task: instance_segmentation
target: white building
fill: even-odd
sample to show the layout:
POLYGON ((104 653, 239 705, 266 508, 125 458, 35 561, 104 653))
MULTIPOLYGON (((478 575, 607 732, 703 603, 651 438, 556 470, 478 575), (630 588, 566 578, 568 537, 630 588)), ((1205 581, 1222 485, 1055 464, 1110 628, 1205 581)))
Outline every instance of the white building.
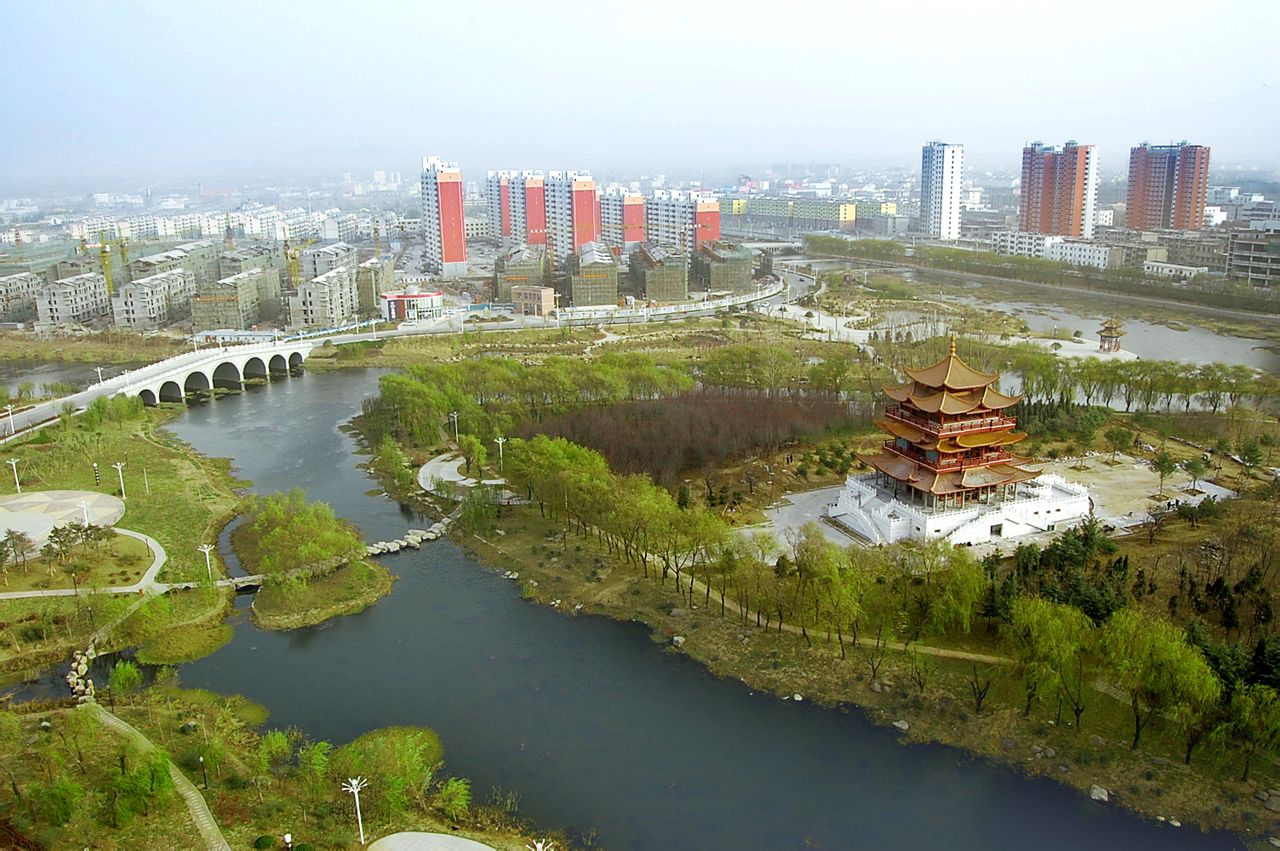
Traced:
POLYGON ((457 163, 445 162, 437 157, 425 157, 423 161, 423 169, 421 178, 422 224, 424 247, 423 258, 429 271, 445 277, 464 277, 467 272, 464 214, 463 183, 461 172, 457 163))
POLYGON ((1049 246, 1063 241, 1065 237, 1021 231, 1003 231, 992 234, 992 251, 997 254, 1041 258, 1047 258, 1049 246))
POLYGON ((930 237, 946 240, 956 240, 960 237, 961 203, 964 178, 964 150, 962 144, 952 144, 934 141, 923 146, 922 154, 921 207, 921 227, 930 237))
POLYGON ((444 315, 443 291, 424 291, 415 286, 409 286, 404 291, 382 293, 379 298, 381 315, 384 321, 414 323, 434 321, 444 315))
POLYGON ((619 250, 624 258, 646 241, 646 202, 642 193, 611 184, 600 193, 601 238, 606 245, 619 250))
POLYGON ((1184 265, 1167 262, 1149 260, 1144 262, 1143 269, 1144 273, 1153 276, 1189 280, 1199 275, 1209 273, 1209 267, 1184 265))
POLYGON ((1113 246, 1078 240, 1064 239, 1047 246, 1045 258, 1051 260, 1078 266, 1085 266, 1100 269, 1109 269, 1120 265, 1123 259, 1123 249, 1113 246))
POLYGON ((44 286, 44 279, 34 273, 27 272, 0 277, 0 316, 11 321, 18 319, 24 320, 35 312, 38 291, 44 286))
POLYGON ((893 543, 904 540, 944 539, 954 545, 972 545, 1037 533, 1063 530, 1079 523, 1091 510, 1088 489, 1052 474, 1045 474, 1016 486, 1012 497, 950 510, 933 509, 900 500, 876 484, 876 473, 850 477, 834 503, 827 507, 827 515, 835 524, 845 527, 872 544, 893 543))
POLYGON ((655 190, 645 203, 646 240, 692 257, 704 242, 710 242, 720 239, 720 217, 719 202, 713 193, 701 191, 655 190))
POLYGON ((144 331, 157 329, 189 314, 191 299, 195 291, 196 283, 194 274, 186 269, 174 269, 135 280, 120 286, 111 297, 112 311, 115 325, 123 330, 144 331))
POLYGON ((1114 227, 1114 222, 1115 210, 1112 208, 1099 208, 1095 210, 1094 222, 1097 227, 1114 227))
POLYGON ((340 326, 357 313, 358 299, 355 276, 348 267, 339 266, 299 285, 295 293, 291 294, 288 299, 290 327, 296 329, 320 329, 340 326))
POLYGON ((552 254, 553 264, 558 268, 563 268, 569 257, 573 255, 584 245, 598 240, 600 216, 599 200, 595 180, 588 171, 549 171, 544 181, 545 193, 547 243, 552 254))
POLYGON ((303 251, 301 257, 301 274, 304 279, 315 279, 335 269, 342 268, 353 272, 357 264, 357 252, 355 247, 340 241, 323 245, 312 246, 303 251))
POLYGON ((36 301, 38 324, 48 325, 86 324, 110 313, 111 307, 104 276, 98 273, 85 273, 47 284, 38 291, 36 301))

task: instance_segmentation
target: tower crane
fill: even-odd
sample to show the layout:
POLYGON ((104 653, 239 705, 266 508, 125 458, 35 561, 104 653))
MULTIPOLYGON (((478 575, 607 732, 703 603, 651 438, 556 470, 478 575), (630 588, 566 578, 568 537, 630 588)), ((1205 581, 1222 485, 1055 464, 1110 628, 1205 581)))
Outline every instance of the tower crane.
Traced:
POLYGON ((316 242, 316 238, 309 238, 296 247, 291 247, 288 239, 285 240, 284 248, 287 278, 291 288, 296 289, 300 282, 300 255, 306 248, 316 242))

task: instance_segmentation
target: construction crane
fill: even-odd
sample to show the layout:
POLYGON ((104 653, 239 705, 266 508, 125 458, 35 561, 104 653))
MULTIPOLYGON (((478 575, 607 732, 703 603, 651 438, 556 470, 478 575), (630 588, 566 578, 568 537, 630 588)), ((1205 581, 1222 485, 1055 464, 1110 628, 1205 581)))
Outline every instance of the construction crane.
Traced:
POLYGON ((114 290, 113 283, 111 252, 110 243, 106 240, 105 234, 101 234, 99 241, 99 255, 101 268, 101 272, 105 281, 106 290, 108 297, 112 295, 114 290))
POLYGON ((300 282, 300 255, 306 248, 316 242, 316 238, 310 238, 296 247, 291 247, 289 242, 286 238, 284 245, 284 250, 288 283, 291 288, 296 289, 300 282))
POLYGON ((230 216, 229 212, 225 217, 225 235, 224 242, 226 251, 230 252, 234 250, 234 239, 230 216))
POLYGON ((381 231, 380 220, 375 217, 373 223, 373 232, 374 254, 375 259, 380 261, 382 252, 381 239, 381 231))

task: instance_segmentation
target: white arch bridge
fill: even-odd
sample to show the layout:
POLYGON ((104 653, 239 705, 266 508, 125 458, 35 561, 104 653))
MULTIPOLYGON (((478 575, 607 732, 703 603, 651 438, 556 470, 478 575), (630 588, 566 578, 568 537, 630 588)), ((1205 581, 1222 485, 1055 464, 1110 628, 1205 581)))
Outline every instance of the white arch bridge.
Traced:
POLYGON ((306 341, 233 346, 202 350, 178 356, 120 375, 89 390, 101 388, 109 395, 137 395, 148 405, 164 402, 183 402, 189 395, 210 393, 215 389, 241 389, 246 381, 256 379, 269 380, 274 377, 283 377, 300 368, 316 344, 306 341))
POLYGON ((83 410, 97 398, 126 394, 140 397, 145 404, 152 405, 162 402, 182 402, 193 394, 210 392, 215 388, 241 388, 245 381, 286 376, 300 368, 317 343, 305 340, 209 348, 186 353, 115 376, 72 395, 37 405, 22 411, 14 411, 11 418, 0 415, 0 425, 5 436, 53 419, 65 410, 83 410))

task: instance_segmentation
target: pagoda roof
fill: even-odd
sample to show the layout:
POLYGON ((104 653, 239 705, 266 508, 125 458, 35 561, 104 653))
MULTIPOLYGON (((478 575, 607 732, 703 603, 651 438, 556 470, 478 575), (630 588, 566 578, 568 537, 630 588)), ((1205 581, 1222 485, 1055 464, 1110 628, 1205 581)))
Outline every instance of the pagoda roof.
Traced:
POLYGON ((918 380, 901 385, 882 389, 894 401, 907 403, 926 413, 962 414, 971 412, 980 408, 994 410, 1006 408, 1018 403, 1023 397, 1004 394, 989 386, 976 387, 966 391, 955 392, 948 390, 938 390, 931 386, 924 386, 918 380))
POLYGON ((951 339, 948 355, 933 365, 923 368, 904 368, 905 373, 916 382, 931 388, 953 391, 974 389, 988 386, 998 379, 1000 375, 979 372, 968 365, 956 354, 956 343, 954 335, 951 339))
POLYGON ((937 495, 948 495, 983 487, 1009 485, 1036 478, 1040 473, 1009 464, 998 464, 985 467, 975 467, 960 471, 935 472, 927 467, 890 453, 882 452, 858 457, 865 463, 893 478, 919 490, 937 495))

